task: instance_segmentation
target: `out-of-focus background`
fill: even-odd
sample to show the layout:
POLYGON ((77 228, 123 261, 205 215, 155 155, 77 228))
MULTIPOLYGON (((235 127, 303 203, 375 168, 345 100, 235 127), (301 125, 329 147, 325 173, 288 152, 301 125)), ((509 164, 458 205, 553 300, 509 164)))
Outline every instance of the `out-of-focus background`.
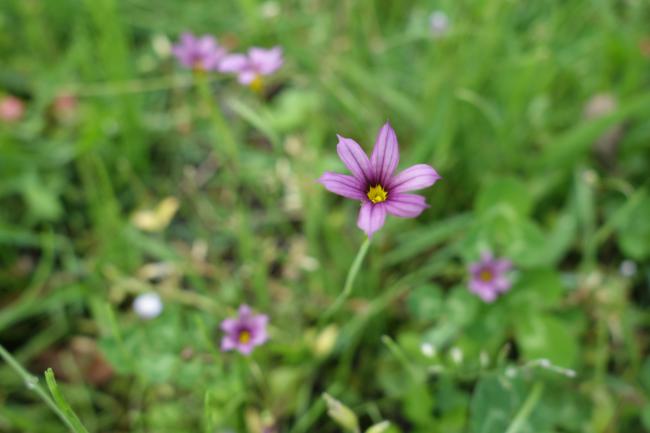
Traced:
POLYGON ((650 5, 644 0, 559 1, 285 1, 3 0, 0 13, 0 343, 16 362, 41 379, 38 389, 7 362, 0 362, 0 432, 59 433, 68 428, 34 390, 48 392, 42 373, 52 367, 61 393, 88 432, 210 432, 290 433, 346 431, 337 422, 358 418, 362 431, 383 420, 391 421, 390 433, 650 432, 649 282, 650 232, 650 5), (322 315, 338 295, 365 235, 355 226, 358 203, 335 196, 314 181, 324 171, 346 171, 336 155, 336 133, 355 139, 369 152, 380 127, 388 118, 396 131, 402 152, 400 167, 422 162, 434 166, 444 179, 423 192, 431 206, 418 219, 391 219, 374 237, 349 298, 332 318, 322 315), (282 46, 285 63, 257 92, 224 73, 194 73, 178 63, 170 51, 183 31, 213 35, 233 53, 253 47, 282 46), (248 356, 220 351, 220 322, 244 303, 270 318, 268 342, 248 356), (514 262, 513 289, 487 304, 468 290, 468 265, 487 249, 514 262), (133 299, 145 291, 159 294, 163 310, 147 320, 132 310, 133 299), (355 416, 334 404, 333 418, 327 415, 323 392, 342 402, 355 416))

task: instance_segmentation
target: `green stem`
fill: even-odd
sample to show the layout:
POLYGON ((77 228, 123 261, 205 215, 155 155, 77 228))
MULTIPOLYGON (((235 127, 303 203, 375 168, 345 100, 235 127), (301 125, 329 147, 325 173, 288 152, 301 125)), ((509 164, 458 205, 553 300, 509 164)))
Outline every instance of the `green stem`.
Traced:
POLYGON ((409 360, 408 357, 400 347, 387 335, 383 335, 381 338, 382 341, 397 360, 402 364, 405 369, 410 375, 416 383, 418 379, 418 370, 414 366, 409 360))
POLYGON ((26 371, 10 353, 0 344, 0 355, 5 361, 22 379, 28 389, 34 391, 50 408, 63 422, 71 431, 76 433, 77 430, 71 421, 61 409, 57 405, 43 388, 39 384, 38 378, 26 371))
POLYGON ((215 139, 219 140, 223 143, 224 147, 220 154, 225 153, 227 158, 236 165, 238 161, 238 149, 236 140, 218 104, 218 100, 212 94, 210 88, 210 82, 207 76, 204 72, 196 72, 196 77, 199 94, 202 101, 208 111, 214 130, 215 139))
POLYGON ((353 289, 353 285, 370 245, 370 238, 366 238, 366 239, 361 246, 356 256, 348 273, 343 290, 332 305, 323 315, 321 321, 324 321, 337 312, 345 301, 350 295, 353 289))
POLYGON ((540 382, 536 382, 533 387, 527 398, 515 416, 512 422, 506 431, 506 433, 517 433, 521 428, 523 424, 530 415, 532 411, 537 404, 542 395, 544 385, 540 382))

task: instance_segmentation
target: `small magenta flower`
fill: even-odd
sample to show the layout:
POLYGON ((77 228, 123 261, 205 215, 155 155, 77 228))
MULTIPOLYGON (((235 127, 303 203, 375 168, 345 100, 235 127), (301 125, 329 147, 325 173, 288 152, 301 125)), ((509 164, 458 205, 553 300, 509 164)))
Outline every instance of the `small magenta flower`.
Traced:
POLYGON ((255 90, 260 90, 263 86, 263 76, 271 75, 279 69, 284 63, 282 47, 277 46, 270 49, 265 49, 256 47, 250 48, 247 54, 233 54, 226 57, 220 65, 219 70, 226 73, 236 73, 241 84, 250 86, 255 90))
POLYGON ((182 65, 188 68, 201 71, 211 71, 218 70, 221 61, 225 58, 227 53, 226 49, 219 45, 214 37, 210 35, 205 35, 200 37, 196 37, 188 31, 181 35, 179 43, 172 47, 172 51, 175 56, 182 65))
POLYGON ((10 123, 19 121, 23 117, 25 110, 25 105, 23 101, 18 98, 14 96, 9 95, 9 96, 0 97, 0 120, 4 122, 10 123))
POLYGON ((238 317, 223 320, 220 327, 225 333, 221 343, 221 350, 224 351, 236 350, 245 355, 250 354, 255 346, 260 346, 268 340, 266 328, 268 321, 268 316, 264 315, 253 315, 250 308, 246 305, 240 305, 238 313, 238 317))
POLYGON ((370 160, 358 143, 351 139, 338 135, 337 151, 340 158, 353 175, 325 172, 319 180, 329 191, 347 198, 358 200, 362 203, 357 224, 369 237, 384 225, 386 214, 406 218, 415 218, 428 207, 423 196, 406 192, 422 189, 432 185, 441 178, 433 168, 425 164, 418 164, 410 167, 397 174, 393 174, 399 162, 399 150, 396 134, 388 122, 380 129, 370 160))
POLYGON ((492 302, 501 294, 506 292, 510 289, 512 282, 507 274, 512 268, 512 262, 507 259, 500 259, 494 258, 491 252, 484 252, 480 260, 470 265, 469 269, 470 273, 470 278, 469 287, 470 291, 478 295, 485 302, 492 302))

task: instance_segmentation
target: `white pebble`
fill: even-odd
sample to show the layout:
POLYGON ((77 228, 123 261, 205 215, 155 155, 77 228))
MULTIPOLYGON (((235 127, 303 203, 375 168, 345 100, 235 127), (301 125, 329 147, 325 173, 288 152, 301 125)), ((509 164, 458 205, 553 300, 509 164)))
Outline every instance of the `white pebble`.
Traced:
POLYGON ((620 268, 620 274, 625 277, 627 278, 631 278, 635 276, 637 272, 637 266, 635 262, 631 260, 625 260, 621 263, 620 268))
POLYGON ((425 356, 429 358, 431 358, 435 356, 437 352, 435 347, 430 343, 422 343, 420 347, 421 353, 425 356))
POLYGON ((149 292, 138 295, 133 302, 133 311, 139 316, 144 319, 151 319, 160 315, 163 309, 163 304, 159 295, 154 292, 149 292))
POLYGON ((454 363, 459 364, 463 361, 463 353, 461 349, 457 347, 453 347, 450 352, 451 359, 452 359, 454 363))

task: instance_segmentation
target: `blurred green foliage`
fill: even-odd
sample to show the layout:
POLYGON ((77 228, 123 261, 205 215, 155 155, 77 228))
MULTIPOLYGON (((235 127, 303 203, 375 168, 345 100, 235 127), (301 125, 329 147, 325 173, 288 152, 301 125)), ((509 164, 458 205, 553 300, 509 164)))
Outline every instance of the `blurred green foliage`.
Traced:
MULTIPOLYGON (((512 2, 508 1, 281 1, 5 0, 0 7, 0 95, 15 95, 25 102, 26 114, 19 122, 0 122, 0 343, 35 375, 53 367, 61 393, 89 432, 337 432, 339 427, 326 414, 325 391, 355 414, 363 431, 387 419, 392 432, 650 432, 650 358, 648 354, 650 260, 650 119, 650 5, 642 0, 512 2), (416 220, 391 219, 375 237, 347 304, 324 325, 319 318, 340 292, 363 235, 356 227, 356 204, 328 193, 314 181, 324 170, 343 171, 335 151, 336 133, 356 139, 369 151, 379 126, 389 117, 400 141, 402 165, 419 162, 432 164, 444 179, 424 192, 432 207, 416 220), (214 34, 234 52, 253 46, 282 45, 287 63, 260 95, 222 75, 194 76, 171 59, 170 45, 184 31, 214 34), (270 340, 249 358, 219 351, 219 323, 242 302, 271 317, 270 340), (515 261, 515 285, 495 303, 485 304, 467 290, 466 266, 487 248, 515 261), (166 306, 162 315, 147 322, 129 308, 135 294, 151 290, 160 293, 166 306), (433 37, 428 16, 439 9, 450 17, 447 33, 433 37), (72 94, 77 104, 66 114, 57 109, 57 97, 72 94)), ((0 431, 54 433, 67 429, 7 363, 0 365, 0 431)))

